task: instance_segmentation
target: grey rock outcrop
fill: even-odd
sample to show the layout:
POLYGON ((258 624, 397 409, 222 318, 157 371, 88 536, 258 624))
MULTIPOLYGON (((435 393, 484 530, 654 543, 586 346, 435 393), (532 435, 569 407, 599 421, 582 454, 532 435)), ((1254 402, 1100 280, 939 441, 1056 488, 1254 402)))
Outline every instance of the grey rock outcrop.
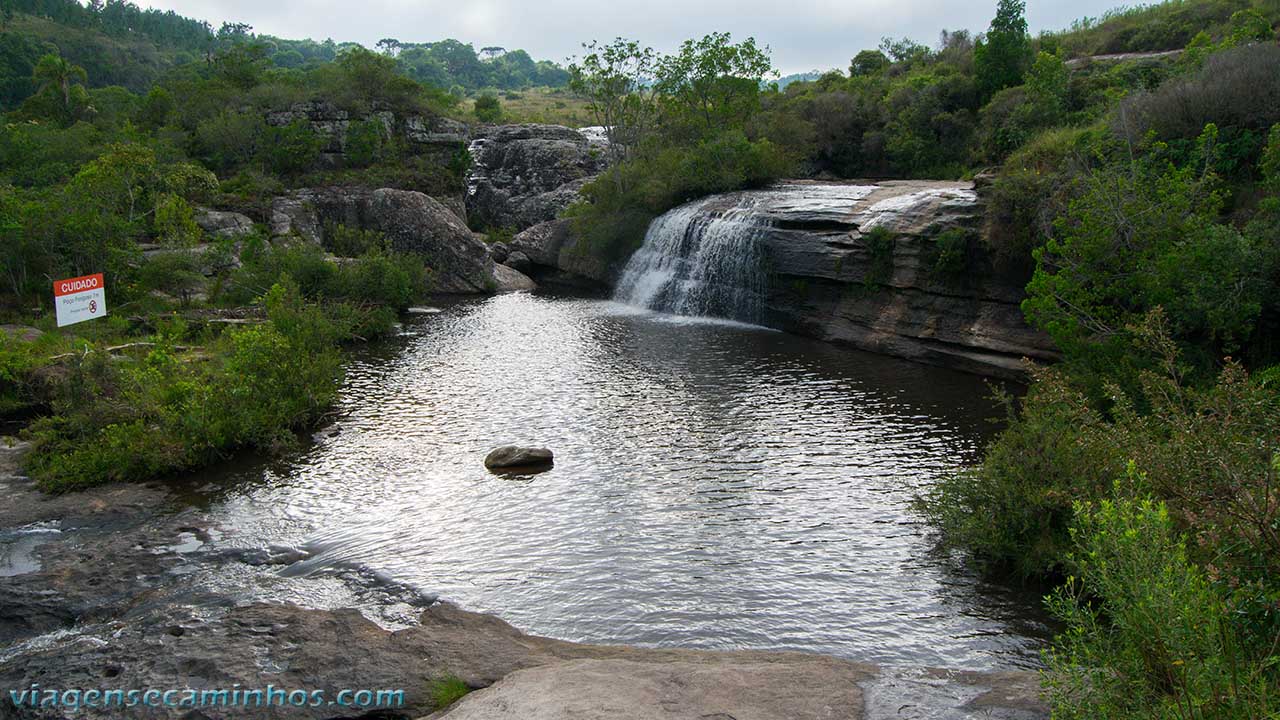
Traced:
POLYGON ((607 156, 598 145, 594 146, 583 133, 571 128, 553 125, 524 124, 492 127, 471 143, 472 167, 469 173, 466 203, 468 216, 475 226, 521 229, 555 218, 559 212, 576 200, 582 185, 605 168, 607 156))
POLYGON ((198 208, 194 218, 197 225, 206 233, 216 238, 237 238, 252 233, 254 224, 251 218, 238 212, 214 210, 205 208, 198 208))
POLYGON ((569 220, 559 219, 537 224, 516 235, 509 244, 511 252, 522 252, 532 264, 530 274, 536 279, 544 283, 598 289, 605 288, 612 282, 615 269, 604 259, 597 256, 584 247, 569 220))
POLYGON ((477 239, 456 214, 431 197, 419 192, 390 189, 371 190, 362 188, 321 188, 301 190, 275 199, 272 204, 270 225, 273 238, 296 236, 310 242, 323 244, 326 232, 338 225, 383 233, 394 249, 420 255, 433 272, 433 290, 442 293, 483 293, 498 290, 498 284, 493 261, 485 244, 477 239))
POLYGON ((531 291, 537 289, 537 283, 523 273, 516 269, 502 264, 495 264, 494 269, 496 284, 496 291, 501 293, 512 292, 531 291))
POLYGON ((9 339, 26 343, 33 342, 41 337, 44 333, 36 327, 11 324, 0 325, 0 333, 9 339))
POLYGON ((845 194, 850 185, 816 186, 806 202, 768 207, 772 227, 765 240, 772 273, 766 311, 768 325, 799 334, 852 345, 862 349, 983 374, 1020 378, 1024 374, 1023 358, 1051 362, 1058 354, 1048 336, 1026 325, 1020 306, 1027 278, 1001 268, 976 240, 983 213, 983 201, 970 182, 890 181, 845 194), (937 271, 937 236, 955 229, 971 235, 961 271, 949 274, 937 271), (873 232, 892 239, 888 248, 873 248, 873 232))
POLYGON ((522 272, 527 273, 532 269, 532 263, 526 254, 518 250, 510 252, 504 263, 506 265, 522 272))

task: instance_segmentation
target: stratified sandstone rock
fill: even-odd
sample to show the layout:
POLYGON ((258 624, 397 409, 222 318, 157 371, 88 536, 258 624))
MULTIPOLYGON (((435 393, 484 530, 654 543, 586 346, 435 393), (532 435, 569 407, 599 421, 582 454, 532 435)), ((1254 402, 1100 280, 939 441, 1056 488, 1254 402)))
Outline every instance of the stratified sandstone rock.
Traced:
POLYGON ((470 221, 477 227, 498 227, 522 229, 556 218, 557 214, 577 199, 580 188, 589 179, 604 169, 607 159, 598 145, 594 147, 585 135, 576 130, 562 126, 527 124, 493 127, 471 143, 473 161, 468 180, 467 211, 470 221))
POLYGON ((865 186, 814 186, 809 202, 763 206, 773 226, 764 238, 772 273, 766 311, 768 324, 790 332, 853 345, 868 350, 968 371, 1014 378, 1024 375, 1023 358, 1048 361, 1058 357, 1049 336, 1028 327, 1020 307, 1027 277, 1004 270, 975 242, 959 276, 937 272, 937 236, 952 229, 976 233, 985 209, 971 182, 897 181, 865 186), (879 258, 868 237, 874 230, 893 238, 887 258, 879 258))
POLYGON ((326 101, 308 101, 268 112, 265 117, 266 123, 277 128, 300 122, 309 126, 311 130, 323 139, 321 162, 331 166, 342 166, 346 161, 348 131, 353 122, 378 122, 386 138, 398 137, 419 152, 445 156, 465 149, 468 139, 467 127, 460 122, 446 118, 422 115, 400 115, 384 107, 375 107, 373 112, 362 115, 355 115, 326 101))

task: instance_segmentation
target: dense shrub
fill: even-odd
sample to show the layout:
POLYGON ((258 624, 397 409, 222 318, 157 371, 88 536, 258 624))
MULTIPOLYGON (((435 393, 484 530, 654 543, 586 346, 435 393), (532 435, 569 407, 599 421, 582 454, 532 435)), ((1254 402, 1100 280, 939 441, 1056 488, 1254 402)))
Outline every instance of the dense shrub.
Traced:
POLYGON ((500 121, 502 116, 502 110, 497 96, 485 94, 475 99, 474 106, 474 114, 477 120, 487 123, 495 123, 500 121))
MULTIPOLYGON (((1253 638, 1211 574, 1192 561, 1174 519, 1163 504, 1119 491, 1114 499, 1078 504, 1071 532, 1076 546, 1067 562, 1072 579, 1050 599, 1049 607, 1066 626, 1047 655, 1050 667, 1046 675, 1054 716, 1066 719, 1145 720, 1152 718, 1264 718, 1280 711, 1280 699, 1275 693, 1278 676, 1269 638, 1253 638)), ((1129 481, 1140 485, 1141 477, 1129 481)))
POLYGON ((1120 104, 1113 122, 1118 132, 1133 142, 1140 142, 1150 131, 1164 139, 1196 137, 1210 123, 1223 127, 1233 126, 1263 131, 1280 121, 1280 45, 1268 43, 1234 48, 1210 56, 1201 70, 1193 75, 1168 82, 1154 90, 1137 93, 1120 104))
POLYGON ((277 448, 292 443, 293 430, 313 420, 332 401, 341 373, 337 329, 320 308, 303 304, 296 290, 276 284, 264 299, 269 322, 232 331, 212 341, 217 350, 208 361, 183 356, 174 351, 172 339, 164 336, 143 359, 125 363, 114 362, 101 350, 75 355, 54 404, 56 414, 38 421, 28 431, 34 444, 25 467, 46 491, 64 491, 112 481, 147 479, 203 464, 239 447, 277 448))

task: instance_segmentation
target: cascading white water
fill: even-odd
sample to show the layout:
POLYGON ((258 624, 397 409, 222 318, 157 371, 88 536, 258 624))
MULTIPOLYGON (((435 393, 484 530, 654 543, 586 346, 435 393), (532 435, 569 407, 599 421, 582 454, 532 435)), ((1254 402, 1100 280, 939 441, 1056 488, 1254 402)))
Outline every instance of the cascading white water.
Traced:
POLYGON ((769 225, 768 217, 755 211, 760 197, 745 194, 737 205, 726 210, 710 210, 707 205, 724 202, 723 198, 710 198, 683 205, 654 220, 648 228, 643 245, 632 257, 624 268, 614 300, 654 310, 682 315, 720 317, 747 322, 762 321, 763 300, 767 285, 762 238, 769 225))

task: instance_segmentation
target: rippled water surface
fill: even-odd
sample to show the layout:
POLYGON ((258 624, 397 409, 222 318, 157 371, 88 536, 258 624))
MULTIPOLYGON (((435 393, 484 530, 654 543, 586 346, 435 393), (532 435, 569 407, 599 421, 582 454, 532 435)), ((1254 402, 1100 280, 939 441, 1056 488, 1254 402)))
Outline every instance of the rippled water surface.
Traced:
POLYGON ((284 572, 307 575, 355 565, 442 596, 470 609, 496 613, 523 630, 570 640, 720 648, 794 649, 832 653, 860 660, 976 669, 1032 666, 1043 633, 1034 597, 988 585, 931 552, 927 530, 906 506, 915 491, 974 456, 992 430, 985 419, 995 413, 979 378, 843 349, 757 328, 642 313, 611 302, 517 294, 458 304, 408 322, 404 336, 362 355, 349 371, 338 431, 285 463, 241 471, 215 511, 241 542, 294 544, 312 555, 284 572), (539 475, 507 477, 487 473, 481 460, 491 447, 509 442, 550 447, 557 454, 554 469, 539 475))

